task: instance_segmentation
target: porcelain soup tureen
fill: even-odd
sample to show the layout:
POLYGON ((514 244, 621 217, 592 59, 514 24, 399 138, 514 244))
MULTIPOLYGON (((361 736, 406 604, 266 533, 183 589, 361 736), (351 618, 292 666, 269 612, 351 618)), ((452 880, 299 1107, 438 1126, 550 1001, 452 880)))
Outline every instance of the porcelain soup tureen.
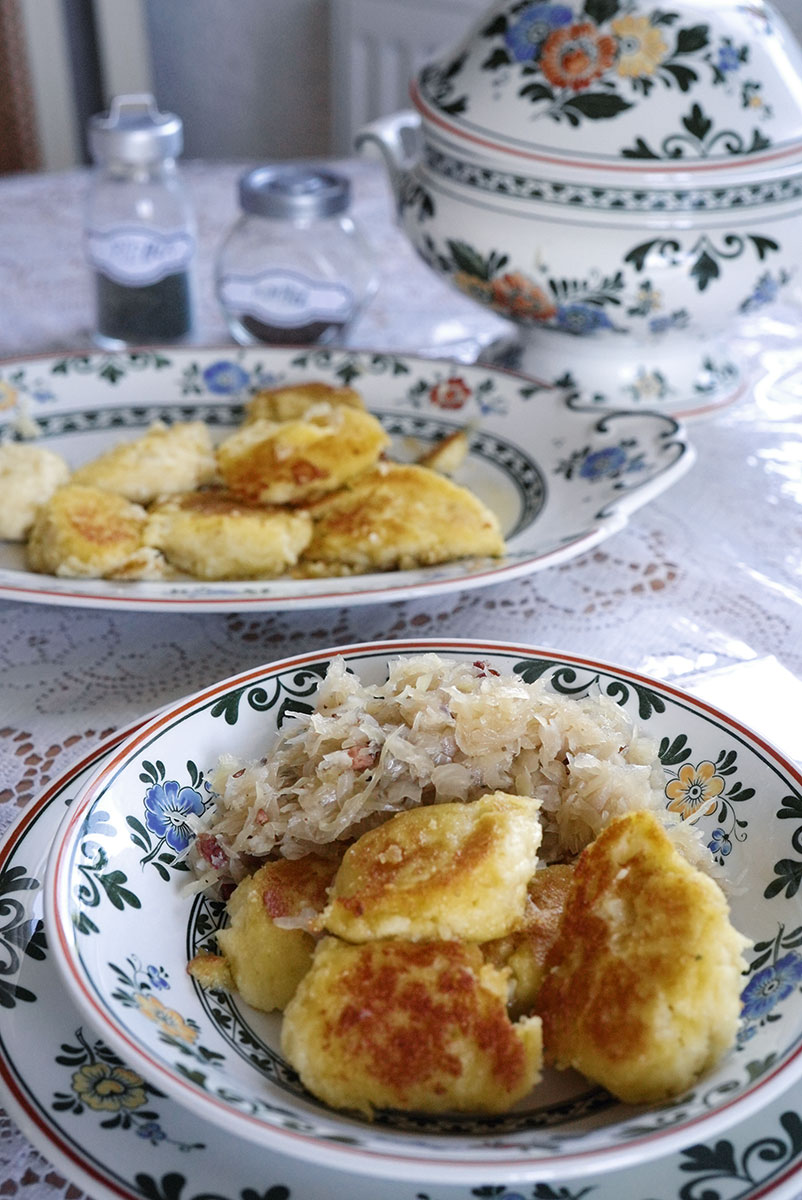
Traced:
POLYGON ((728 400, 738 389, 738 369, 726 341, 739 319, 792 292, 802 253, 802 51, 780 16, 759 0, 741 2, 668 0, 660 8, 640 0, 500 0, 477 22, 457 48, 424 67, 410 88, 415 110, 376 122, 360 131, 358 145, 379 142, 389 166, 403 228, 424 260, 463 292, 517 323, 522 335, 523 369, 554 382, 567 382, 600 404, 702 411, 728 400))

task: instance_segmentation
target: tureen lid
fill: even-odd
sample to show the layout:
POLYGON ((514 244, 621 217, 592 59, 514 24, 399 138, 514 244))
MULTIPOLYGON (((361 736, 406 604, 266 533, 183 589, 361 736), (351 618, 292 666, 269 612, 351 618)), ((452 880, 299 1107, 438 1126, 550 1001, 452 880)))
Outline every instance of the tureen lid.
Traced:
POLYGON ((411 91, 425 122, 433 123, 443 135, 467 139, 485 158, 499 152, 549 164, 619 170, 687 172, 786 163, 802 154, 802 50, 781 17, 764 1, 666 0, 663 6, 640 0, 498 0, 455 48, 422 69, 411 91))

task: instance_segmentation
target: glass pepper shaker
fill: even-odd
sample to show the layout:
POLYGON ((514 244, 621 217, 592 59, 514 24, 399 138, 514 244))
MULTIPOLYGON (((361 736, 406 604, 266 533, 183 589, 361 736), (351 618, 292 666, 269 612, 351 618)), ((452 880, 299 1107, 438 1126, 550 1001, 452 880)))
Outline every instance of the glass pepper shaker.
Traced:
POLYGON ((350 200, 350 180, 336 172, 302 165, 261 166, 244 174, 239 181, 240 216, 221 246, 216 267, 216 290, 232 336, 240 344, 300 344, 341 342, 375 289, 375 273, 371 254, 348 211, 350 200))
POLYGON ((88 132, 90 152, 98 165, 88 194, 85 219, 86 253, 95 276, 96 292, 95 341, 105 349, 118 350, 133 345, 180 342, 190 334, 193 321, 192 273, 196 244, 193 213, 176 162, 183 145, 183 123, 177 115, 159 112, 151 95, 128 95, 115 97, 108 113, 90 117, 88 132))

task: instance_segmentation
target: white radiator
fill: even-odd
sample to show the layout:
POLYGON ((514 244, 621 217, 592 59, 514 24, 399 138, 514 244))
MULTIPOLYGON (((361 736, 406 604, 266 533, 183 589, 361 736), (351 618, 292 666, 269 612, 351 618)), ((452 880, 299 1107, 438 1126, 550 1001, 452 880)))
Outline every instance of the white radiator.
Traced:
POLYGON ((478 15, 488 7, 488 0, 330 0, 332 138, 334 154, 352 154, 354 134, 365 123, 409 106, 409 80, 423 63, 440 49, 456 42, 478 15))

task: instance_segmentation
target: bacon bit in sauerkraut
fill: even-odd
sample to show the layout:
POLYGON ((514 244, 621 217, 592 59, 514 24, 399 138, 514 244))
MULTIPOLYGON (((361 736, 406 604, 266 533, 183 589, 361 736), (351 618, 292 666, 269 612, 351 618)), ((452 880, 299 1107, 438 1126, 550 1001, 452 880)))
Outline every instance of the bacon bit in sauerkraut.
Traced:
POLYGON ((378 760, 379 754, 378 749, 372 749, 368 747, 361 747, 354 746, 348 748, 347 752, 351 760, 354 770, 359 771, 363 771, 374 766, 378 760))
POLYGON ((224 755, 209 777, 216 801, 205 814, 190 857, 204 887, 221 878, 240 879, 266 857, 297 858, 310 852, 340 854, 342 845, 401 810, 424 804, 474 800, 495 789, 540 799, 544 834, 540 859, 547 863, 573 858, 615 817, 633 809, 653 809, 668 823, 663 791, 665 781, 655 742, 639 733, 625 712, 608 696, 564 697, 548 691, 542 679, 529 683, 514 674, 501 675, 484 661, 460 662, 422 653, 393 660, 385 684, 366 686, 336 657, 319 687, 315 711, 291 719, 270 755, 248 764, 224 755))
POLYGON ((216 837, 208 833, 201 832, 197 838, 196 844, 199 855, 213 868, 217 871, 222 871, 225 867, 228 860, 228 856, 216 837))

